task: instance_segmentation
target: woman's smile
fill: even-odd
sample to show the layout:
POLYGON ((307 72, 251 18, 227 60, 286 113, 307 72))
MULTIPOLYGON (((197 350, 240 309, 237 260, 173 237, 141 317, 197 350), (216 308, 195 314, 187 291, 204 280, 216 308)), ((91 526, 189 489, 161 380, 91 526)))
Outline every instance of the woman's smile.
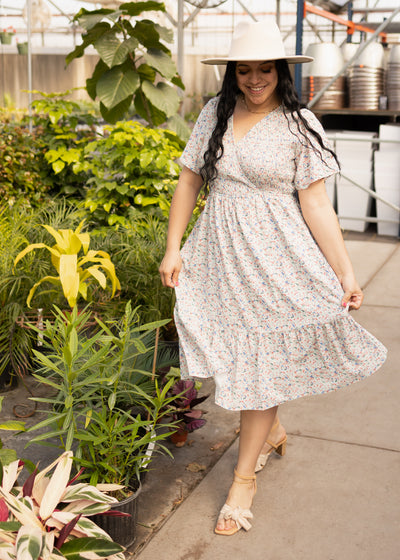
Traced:
POLYGON ((268 108, 277 104, 279 100, 276 93, 276 89, 278 82, 278 75, 274 61, 250 61, 246 62, 238 62, 236 66, 236 78, 238 87, 244 95, 250 110, 253 109, 252 104, 258 109, 268 108))

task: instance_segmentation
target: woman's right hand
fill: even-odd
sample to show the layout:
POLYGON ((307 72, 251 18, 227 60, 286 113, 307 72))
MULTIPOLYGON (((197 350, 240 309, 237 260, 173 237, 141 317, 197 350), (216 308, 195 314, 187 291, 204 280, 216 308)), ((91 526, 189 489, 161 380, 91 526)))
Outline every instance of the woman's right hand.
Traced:
POLYGON ((162 284, 167 287, 174 288, 179 285, 178 279, 180 271, 182 267, 182 259, 180 255, 180 251, 178 250, 175 251, 167 250, 159 268, 162 284))

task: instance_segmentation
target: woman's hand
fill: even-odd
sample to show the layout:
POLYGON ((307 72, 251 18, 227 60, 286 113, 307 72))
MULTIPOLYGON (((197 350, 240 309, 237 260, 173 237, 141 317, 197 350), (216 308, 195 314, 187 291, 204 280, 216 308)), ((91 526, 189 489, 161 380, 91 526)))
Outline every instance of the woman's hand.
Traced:
POLYGON ((179 285, 178 279, 180 271, 182 267, 182 259, 180 255, 180 251, 178 249, 177 251, 167 250, 159 268, 162 284, 167 287, 174 288, 179 285))
POLYGON ((364 297, 363 293, 358 284, 353 274, 348 274, 350 275, 345 275, 340 279, 342 287, 345 293, 342 299, 342 304, 345 308, 349 303, 349 309, 359 309, 362 303, 364 297))

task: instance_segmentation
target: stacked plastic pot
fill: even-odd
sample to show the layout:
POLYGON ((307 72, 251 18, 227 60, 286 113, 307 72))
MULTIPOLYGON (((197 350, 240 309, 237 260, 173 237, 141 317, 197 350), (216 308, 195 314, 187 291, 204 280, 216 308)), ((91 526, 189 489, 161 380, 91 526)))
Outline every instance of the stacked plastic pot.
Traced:
POLYGON ((380 108, 379 103, 379 98, 384 95, 384 49, 380 43, 370 43, 359 56, 355 64, 350 67, 348 76, 349 96, 349 104, 351 109, 368 110, 377 110, 380 108))
MULTIPOLYGON (((302 102, 307 105, 324 86, 339 72, 343 65, 343 57, 339 47, 333 43, 316 43, 308 46, 306 50, 306 55, 314 57, 314 61, 308 64, 304 65, 302 83, 302 102)), ((345 107, 345 77, 340 76, 327 90, 319 100, 313 106, 313 110, 339 109, 345 107)))
POLYGON ((388 99, 388 109, 395 111, 400 110, 400 44, 392 45, 387 69, 386 84, 386 92, 388 99))

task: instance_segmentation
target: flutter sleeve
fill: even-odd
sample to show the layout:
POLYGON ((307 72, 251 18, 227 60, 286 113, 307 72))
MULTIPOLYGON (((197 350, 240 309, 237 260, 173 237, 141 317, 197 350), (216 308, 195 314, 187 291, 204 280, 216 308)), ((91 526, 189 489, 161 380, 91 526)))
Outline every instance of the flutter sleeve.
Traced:
MULTIPOLYGON (((331 153, 321 148, 316 138, 301 124, 300 127, 311 143, 311 146, 299 132, 296 133, 299 139, 295 161, 296 167, 294 183, 297 190, 305 189, 312 183, 318 180, 327 178, 340 171, 338 165, 331 153)), ((319 133, 325 146, 331 147, 321 124, 314 114, 307 109, 303 109, 302 114, 312 129, 319 133)))
POLYGON ((196 122, 190 137, 180 159, 181 164, 187 167, 195 173, 200 174, 200 170, 204 163, 204 154, 207 149, 209 139, 215 127, 217 121, 216 112, 218 98, 212 98, 202 110, 196 122))

